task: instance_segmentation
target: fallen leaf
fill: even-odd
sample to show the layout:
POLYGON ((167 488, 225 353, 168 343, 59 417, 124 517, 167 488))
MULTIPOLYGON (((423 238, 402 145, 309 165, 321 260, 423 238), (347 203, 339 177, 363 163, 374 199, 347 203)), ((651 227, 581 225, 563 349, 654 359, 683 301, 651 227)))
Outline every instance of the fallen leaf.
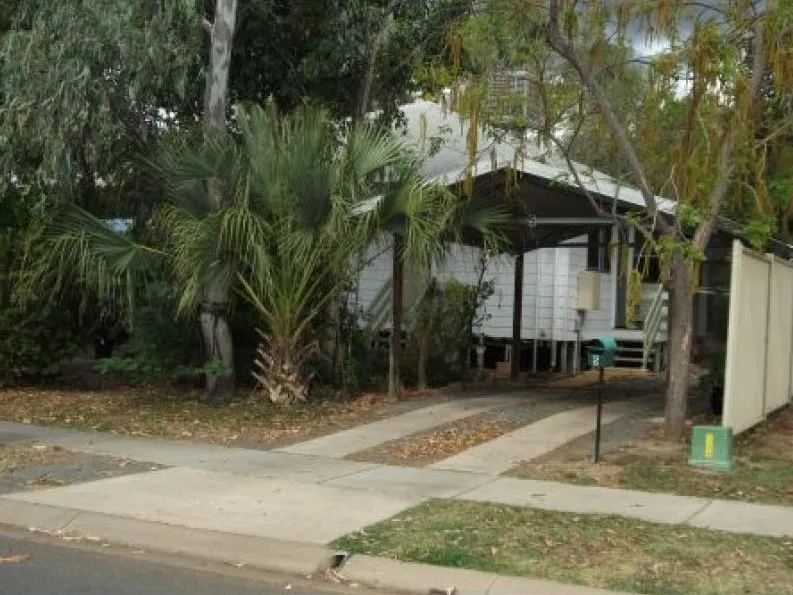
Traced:
POLYGON ((0 556, 0 564, 20 564, 25 562, 30 559, 30 555, 15 554, 17 555, 4 556, 0 556))

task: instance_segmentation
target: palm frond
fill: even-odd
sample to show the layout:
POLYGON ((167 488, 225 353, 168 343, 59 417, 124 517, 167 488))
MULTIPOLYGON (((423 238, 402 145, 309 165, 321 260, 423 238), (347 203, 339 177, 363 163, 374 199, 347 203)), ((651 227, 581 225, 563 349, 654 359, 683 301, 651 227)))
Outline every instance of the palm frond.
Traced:
POLYGON ((173 204, 189 212, 197 215, 210 213, 218 207, 212 202, 209 190, 210 181, 226 197, 232 196, 238 177, 244 169, 244 157, 238 145, 230 135, 215 135, 210 138, 198 140, 191 139, 185 142, 175 141, 164 143, 153 158, 142 158, 143 162, 158 182, 164 194, 164 198, 173 204))
POLYGON ((156 264, 165 257, 159 250, 136 243, 127 235, 114 231, 106 223, 84 210, 72 204, 63 206, 55 213, 43 237, 45 245, 27 265, 28 272, 23 281, 24 287, 19 289, 29 294, 58 293, 74 290, 80 292, 84 302, 91 296, 100 300, 118 303, 125 301, 132 311, 134 307, 134 294, 138 285, 143 282, 156 264))
POLYGON ((485 247, 491 249, 502 248, 506 240, 505 235, 505 230, 513 220, 513 216, 502 200, 488 196, 476 196, 472 198, 465 199, 456 206, 454 218, 451 228, 454 240, 460 241, 463 236, 472 232, 480 237, 485 247))

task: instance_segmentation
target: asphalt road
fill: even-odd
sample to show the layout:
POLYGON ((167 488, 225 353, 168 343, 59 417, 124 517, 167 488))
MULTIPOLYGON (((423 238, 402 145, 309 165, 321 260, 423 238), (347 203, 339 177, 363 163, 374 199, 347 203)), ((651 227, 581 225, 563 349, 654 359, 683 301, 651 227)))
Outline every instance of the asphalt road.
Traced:
POLYGON ((177 558, 157 556, 122 548, 83 544, 68 544, 56 539, 20 533, 0 528, 0 595, 353 595, 373 595, 373 592, 360 588, 321 584, 222 565, 214 565, 177 558), (14 556, 26 557, 23 562, 14 562, 14 556))

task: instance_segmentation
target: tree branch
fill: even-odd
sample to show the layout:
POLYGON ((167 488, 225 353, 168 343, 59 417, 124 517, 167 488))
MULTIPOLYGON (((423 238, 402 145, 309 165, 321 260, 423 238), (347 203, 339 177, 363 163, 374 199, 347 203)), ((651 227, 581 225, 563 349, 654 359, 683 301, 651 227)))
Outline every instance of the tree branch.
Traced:
POLYGON ((393 17, 393 12, 400 0, 390 0, 385 10, 384 21, 373 42, 366 71, 362 85, 359 92, 359 99, 354 119, 359 120, 363 119, 368 111, 371 91, 377 59, 380 51, 385 43, 393 17))
MULTIPOLYGON (((730 186, 730 181, 734 168, 734 126, 728 125, 720 151, 717 181, 708 198, 709 209, 707 218, 697 227, 692 241, 694 246, 703 249, 707 246, 724 199, 730 186)), ((758 100, 765 70, 765 54, 763 44, 763 22, 760 20, 755 23, 752 47, 752 74, 750 91, 751 95, 750 99, 753 103, 758 100)))
POLYGON ((546 27, 546 38, 550 46, 569 63, 578 74, 584 86, 592 96, 600 111, 620 151, 628 163, 643 198, 650 218, 658 221, 662 230, 666 232, 672 232, 671 226, 662 218, 657 217, 658 209, 655 193, 652 191, 642 164, 624 126, 617 116, 609 98, 596 79, 590 67, 584 63, 571 42, 563 37, 561 31, 559 0, 550 0, 549 9, 549 20, 546 27))
POLYGON ((793 118, 788 118, 777 128, 772 132, 757 141, 758 146, 764 145, 775 139, 777 137, 786 132, 789 128, 793 127, 793 118))
MULTIPOLYGON (((563 144, 555 135, 549 134, 548 137, 550 141, 556 145, 563 157, 569 170, 570 170, 578 187, 584 194, 595 211, 598 216, 609 217, 613 217, 616 221, 627 222, 626 218, 618 214, 614 208, 610 214, 597 202, 595 198, 585 185, 573 162, 569 156, 569 144, 567 148, 563 144)), ((630 222, 646 237, 652 237, 652 229, 638 224, 634 220, 630 222)), ((581 123, 573 135, 573 139, 577 135, 581 127, 581 123)), ((614 206, 618 200, 614 197, 614 206)))

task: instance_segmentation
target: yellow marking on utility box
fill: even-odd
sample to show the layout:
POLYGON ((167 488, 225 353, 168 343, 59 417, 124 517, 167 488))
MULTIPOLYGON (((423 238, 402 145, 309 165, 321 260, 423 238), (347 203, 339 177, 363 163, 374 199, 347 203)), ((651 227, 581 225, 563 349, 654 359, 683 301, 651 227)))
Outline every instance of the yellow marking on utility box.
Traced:
POLYGON ((714 437, 713 433, 708 432, 705 437, 705 444, 704 455, 705 459, 713 459, 714 455, 714 437))

